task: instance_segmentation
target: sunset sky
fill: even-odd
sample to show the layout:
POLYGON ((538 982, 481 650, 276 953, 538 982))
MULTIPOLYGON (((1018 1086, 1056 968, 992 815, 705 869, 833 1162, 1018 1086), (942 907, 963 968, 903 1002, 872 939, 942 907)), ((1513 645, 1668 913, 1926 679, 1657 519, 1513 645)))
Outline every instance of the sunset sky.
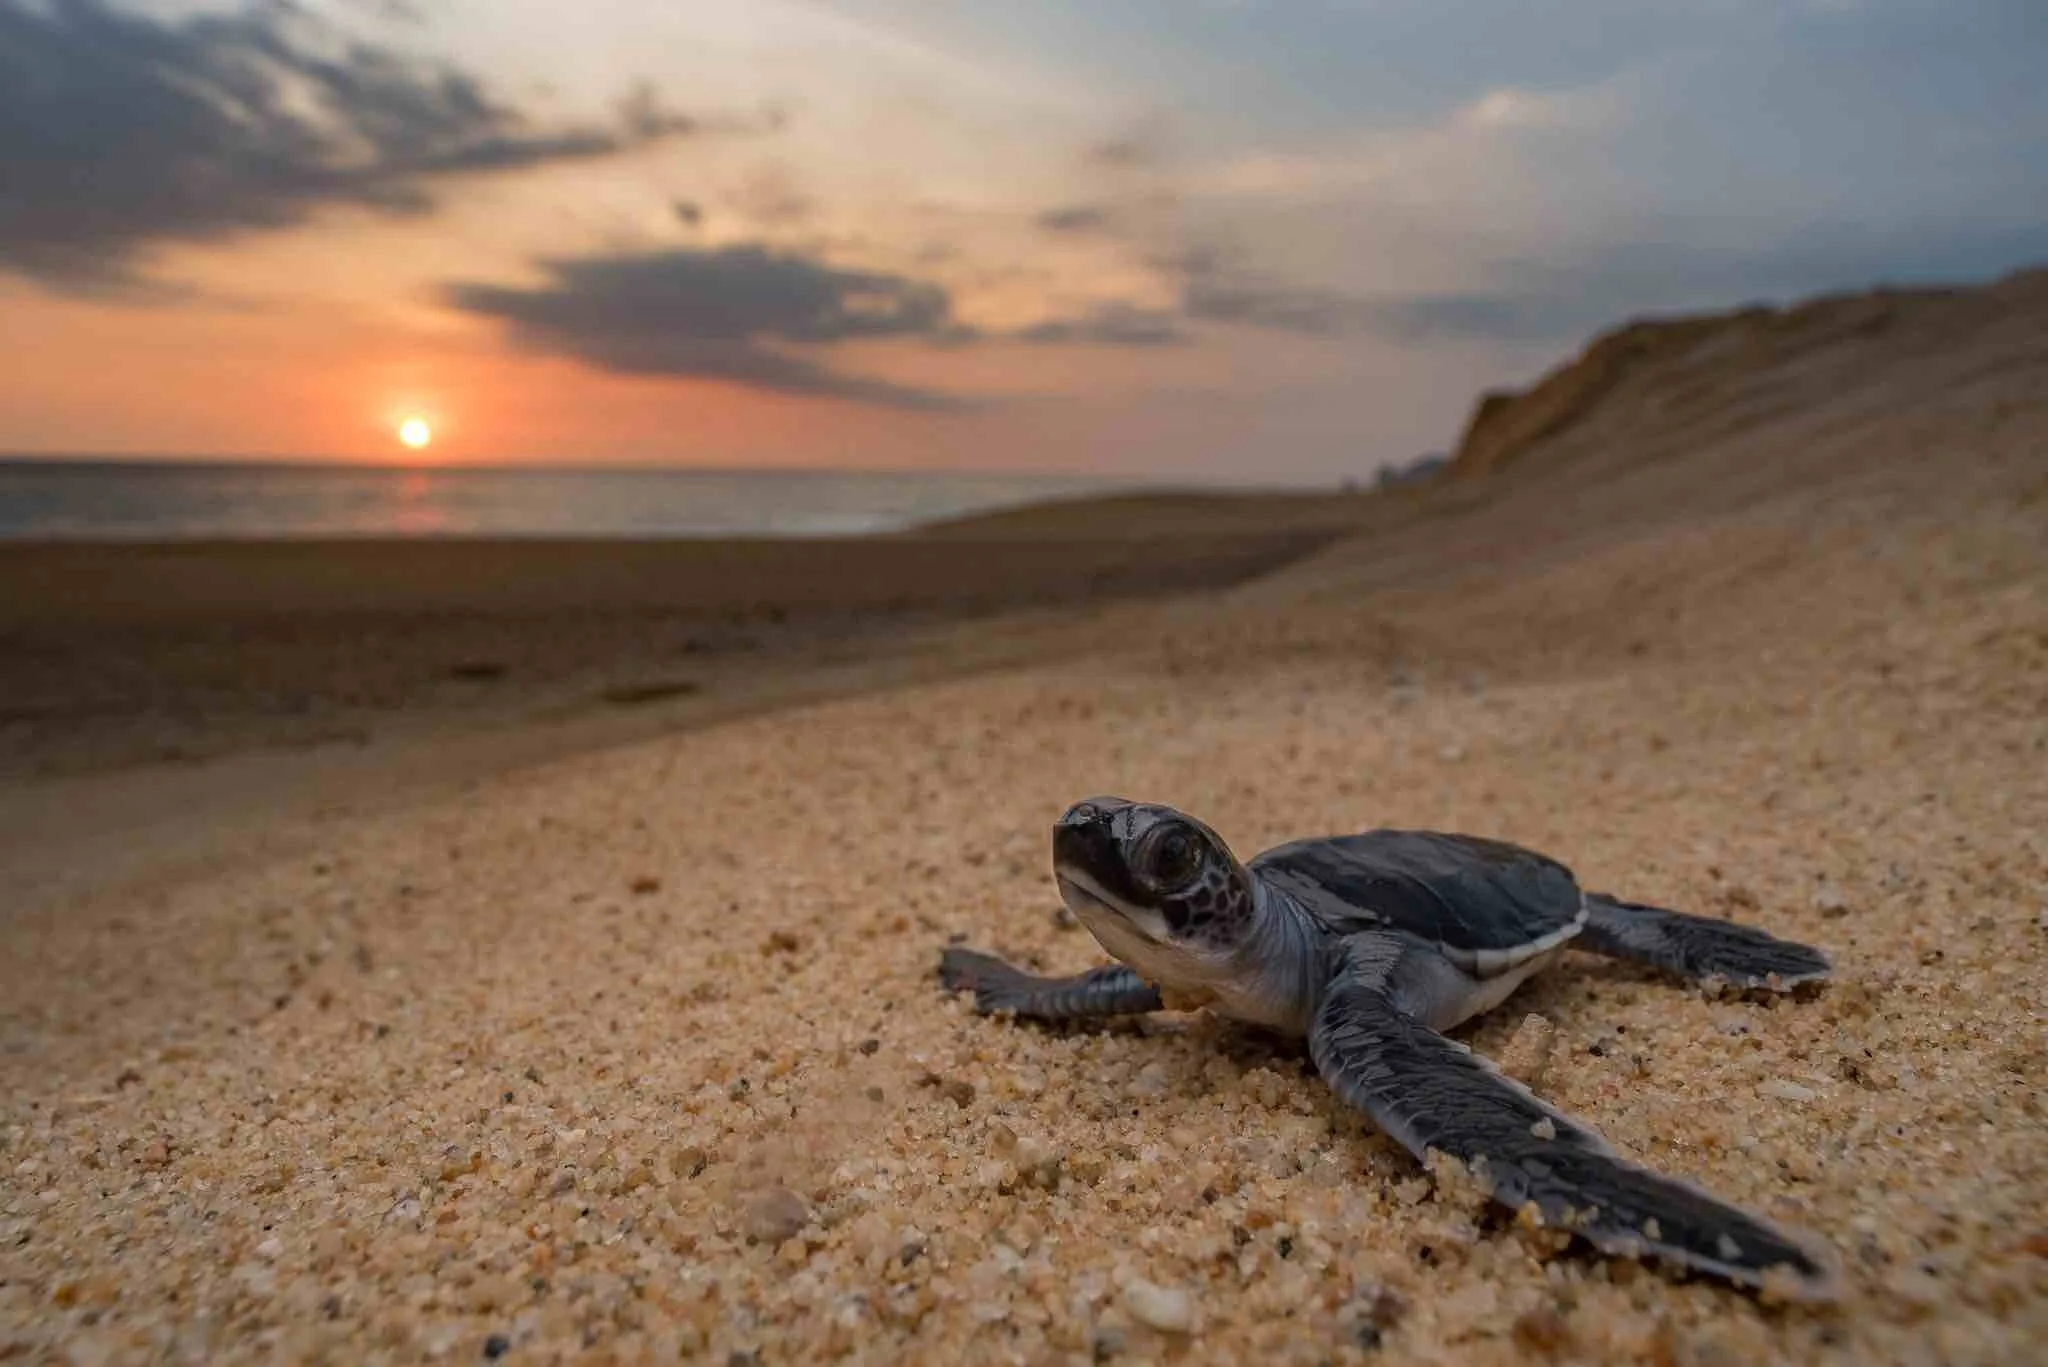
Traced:
POLYGON ((1046 469, 1274 480, 1343 478, 1449 445, 1479 390, 1524 382, 1621 317, 1870 285, 1979 279, 2048 257, 2048 7, 2039 0, 588 0, 307 0, 295 5, 0 0, 0 451, 400 459, 399 423, 426 419, 441 460, 1046 469))

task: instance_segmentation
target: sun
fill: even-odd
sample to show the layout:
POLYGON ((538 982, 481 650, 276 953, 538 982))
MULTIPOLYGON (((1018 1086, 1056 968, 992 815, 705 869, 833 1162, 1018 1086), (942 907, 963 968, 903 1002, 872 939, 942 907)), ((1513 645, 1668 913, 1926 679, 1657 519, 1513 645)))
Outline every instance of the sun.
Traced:
POLYGON ((397 436, 401 443, 410 449, 417 450, 423 449, 429 445, 433 438, 433 432, 428 422, 421 418, 413 417, 402 422, 397 430, 397 436))

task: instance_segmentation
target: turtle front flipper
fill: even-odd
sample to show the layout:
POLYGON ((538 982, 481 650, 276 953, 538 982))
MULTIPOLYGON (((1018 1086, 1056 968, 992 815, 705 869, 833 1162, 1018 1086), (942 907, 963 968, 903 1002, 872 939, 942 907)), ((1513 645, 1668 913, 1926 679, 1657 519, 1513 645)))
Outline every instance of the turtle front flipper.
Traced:
POLYGON ((1419 1020, 1436 1012, 1445 963, 1429 947, 1390 933, 1354 935, 1322 997, 1309 1034, 1310 1055, 1331 1087, 1419 1159, 1433 1149, 1459 1160, 1490 1188, 1493 1200, 1520 1213, 1532 1206, 1544 1225, 1569 1229, 1609 1255, 1658 1258, 1750 1287, 1762 1287, 1774 1267, 1785 1269, 1770 1286, 1791 1299, 1833 1299, 1835 1274, 1827 1257, 1806 1243, 1686 1183, 1655 1174, 1618 1157, 1595 1131, 1553 1109, 1467 1048, 1434 1032, 1419 1020))
POLYGON ((1588 893, 1586 899, 1589 920, 1572 946, 1614 958, 1645 964, 1696 979, 1722 978, 1738 988, 1785 990, 1829 977, 1831 966, 1819 949, 1777 937, 1751 926, 1621 901, 1607 895, 1588 893))
POLYGON ((998 958, 959 947, 945 949, 938 972, 942 983, 948 991, 973 990, 976 1011, 984 1014, 1005 1012, 1028 1018, 1053 1021, 1073 1021, 1142 1014, 1163 1009, 1160 993, 1125 965, 1108 965, 1071 977, 1043 977, 1029 974, 998 958))

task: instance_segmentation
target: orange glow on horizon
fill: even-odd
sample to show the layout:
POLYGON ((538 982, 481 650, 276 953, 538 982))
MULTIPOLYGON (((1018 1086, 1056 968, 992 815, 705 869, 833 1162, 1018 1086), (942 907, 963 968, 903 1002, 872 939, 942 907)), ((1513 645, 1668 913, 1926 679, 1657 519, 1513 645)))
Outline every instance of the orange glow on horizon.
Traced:
MULTIPOLYGON (((1245 358, 1151 351, 1075 354, 996 347, 898 353, 879 344, 846 346, 831 357, 838 368, 916 387, 975 396, 1042 395, 1067 383, 1093 387, 1096 404, 1001 407, 952 414, 757 389, 709 379, 611 374, 567 358, 508 350, 492 335, 429 338, 383 320, 295 312, 137 310, 29 294, 6 297, 6 332, 38 337, 39 345, 12 356, 0 396, 0 424, 18 450, 141 456, 191 452, 222 459, 337 460, 375 464, 819 468, 1028 468, 1048 462, 1048 453, 1103 443, 1178 452, 1217 427, 1209 409, 1163 418, 1137 411, 1146 383, 1165 365, 1218 382, 1247 373, 1245 358), (397 437, 400 424, 415 417, 429 424, 430 446, 410 449, 397 437), (120 404, 111 401, 109 355, 148 357, 119 373, 120 404)), ((1305 365, 1298 351, 1273 349, 1265 368, 1300 383, 1305 365)))

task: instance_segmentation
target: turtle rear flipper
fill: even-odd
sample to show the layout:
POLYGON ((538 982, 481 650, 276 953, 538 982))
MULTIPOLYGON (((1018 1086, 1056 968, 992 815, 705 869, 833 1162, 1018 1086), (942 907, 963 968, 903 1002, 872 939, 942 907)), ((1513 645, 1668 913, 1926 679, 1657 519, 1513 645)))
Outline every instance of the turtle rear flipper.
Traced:
POLYGON ((1071 977, 1043 977, 1029 974, 997 957, 954 946, 943 951, 939 971, 942 984, 949 991, 973 990, 976 1011, 985 1014, 1003 1012, 1040 1020, 1084 1020, 1153 1012, 1164 1007, 1159 992, 1124 965, 1108 965, 1071 977))
POLYGON ((1776 937, 1751 926, 1622 901, 1604 894, 1588 893, 1585 900, 1589 918, 1572 947, 1619 959, 1645 964, 1696 979, 1719 977, 1740 988, 1785 990, 1829 977, 1831 964, 1818 949, 1776 937))
POLYGON ((1747 1286, 1768 1288, 1790 1299, 1827 1300, 1838 1294, 1835 1268, 1816 1248, 1684 1182, 1657 1175, 1616 1155, 1596 1132, 1549 1106, 1483 1058, 1428 1028, 1420 1018, 1438 1013, 1445 984, 1443 960, 1399 936, 1375 933, 1353 937, 1319 1007, 1309 1034, 1310 1055, 1331 1087, 1419 1159, 1433 1149, 1459 1160, 1490 1187, 1492 1199, 1517 1213, 1532 1205, 1544 1224, 1570 1230, 1609 1255, 1650 1256, 1747 1286))

